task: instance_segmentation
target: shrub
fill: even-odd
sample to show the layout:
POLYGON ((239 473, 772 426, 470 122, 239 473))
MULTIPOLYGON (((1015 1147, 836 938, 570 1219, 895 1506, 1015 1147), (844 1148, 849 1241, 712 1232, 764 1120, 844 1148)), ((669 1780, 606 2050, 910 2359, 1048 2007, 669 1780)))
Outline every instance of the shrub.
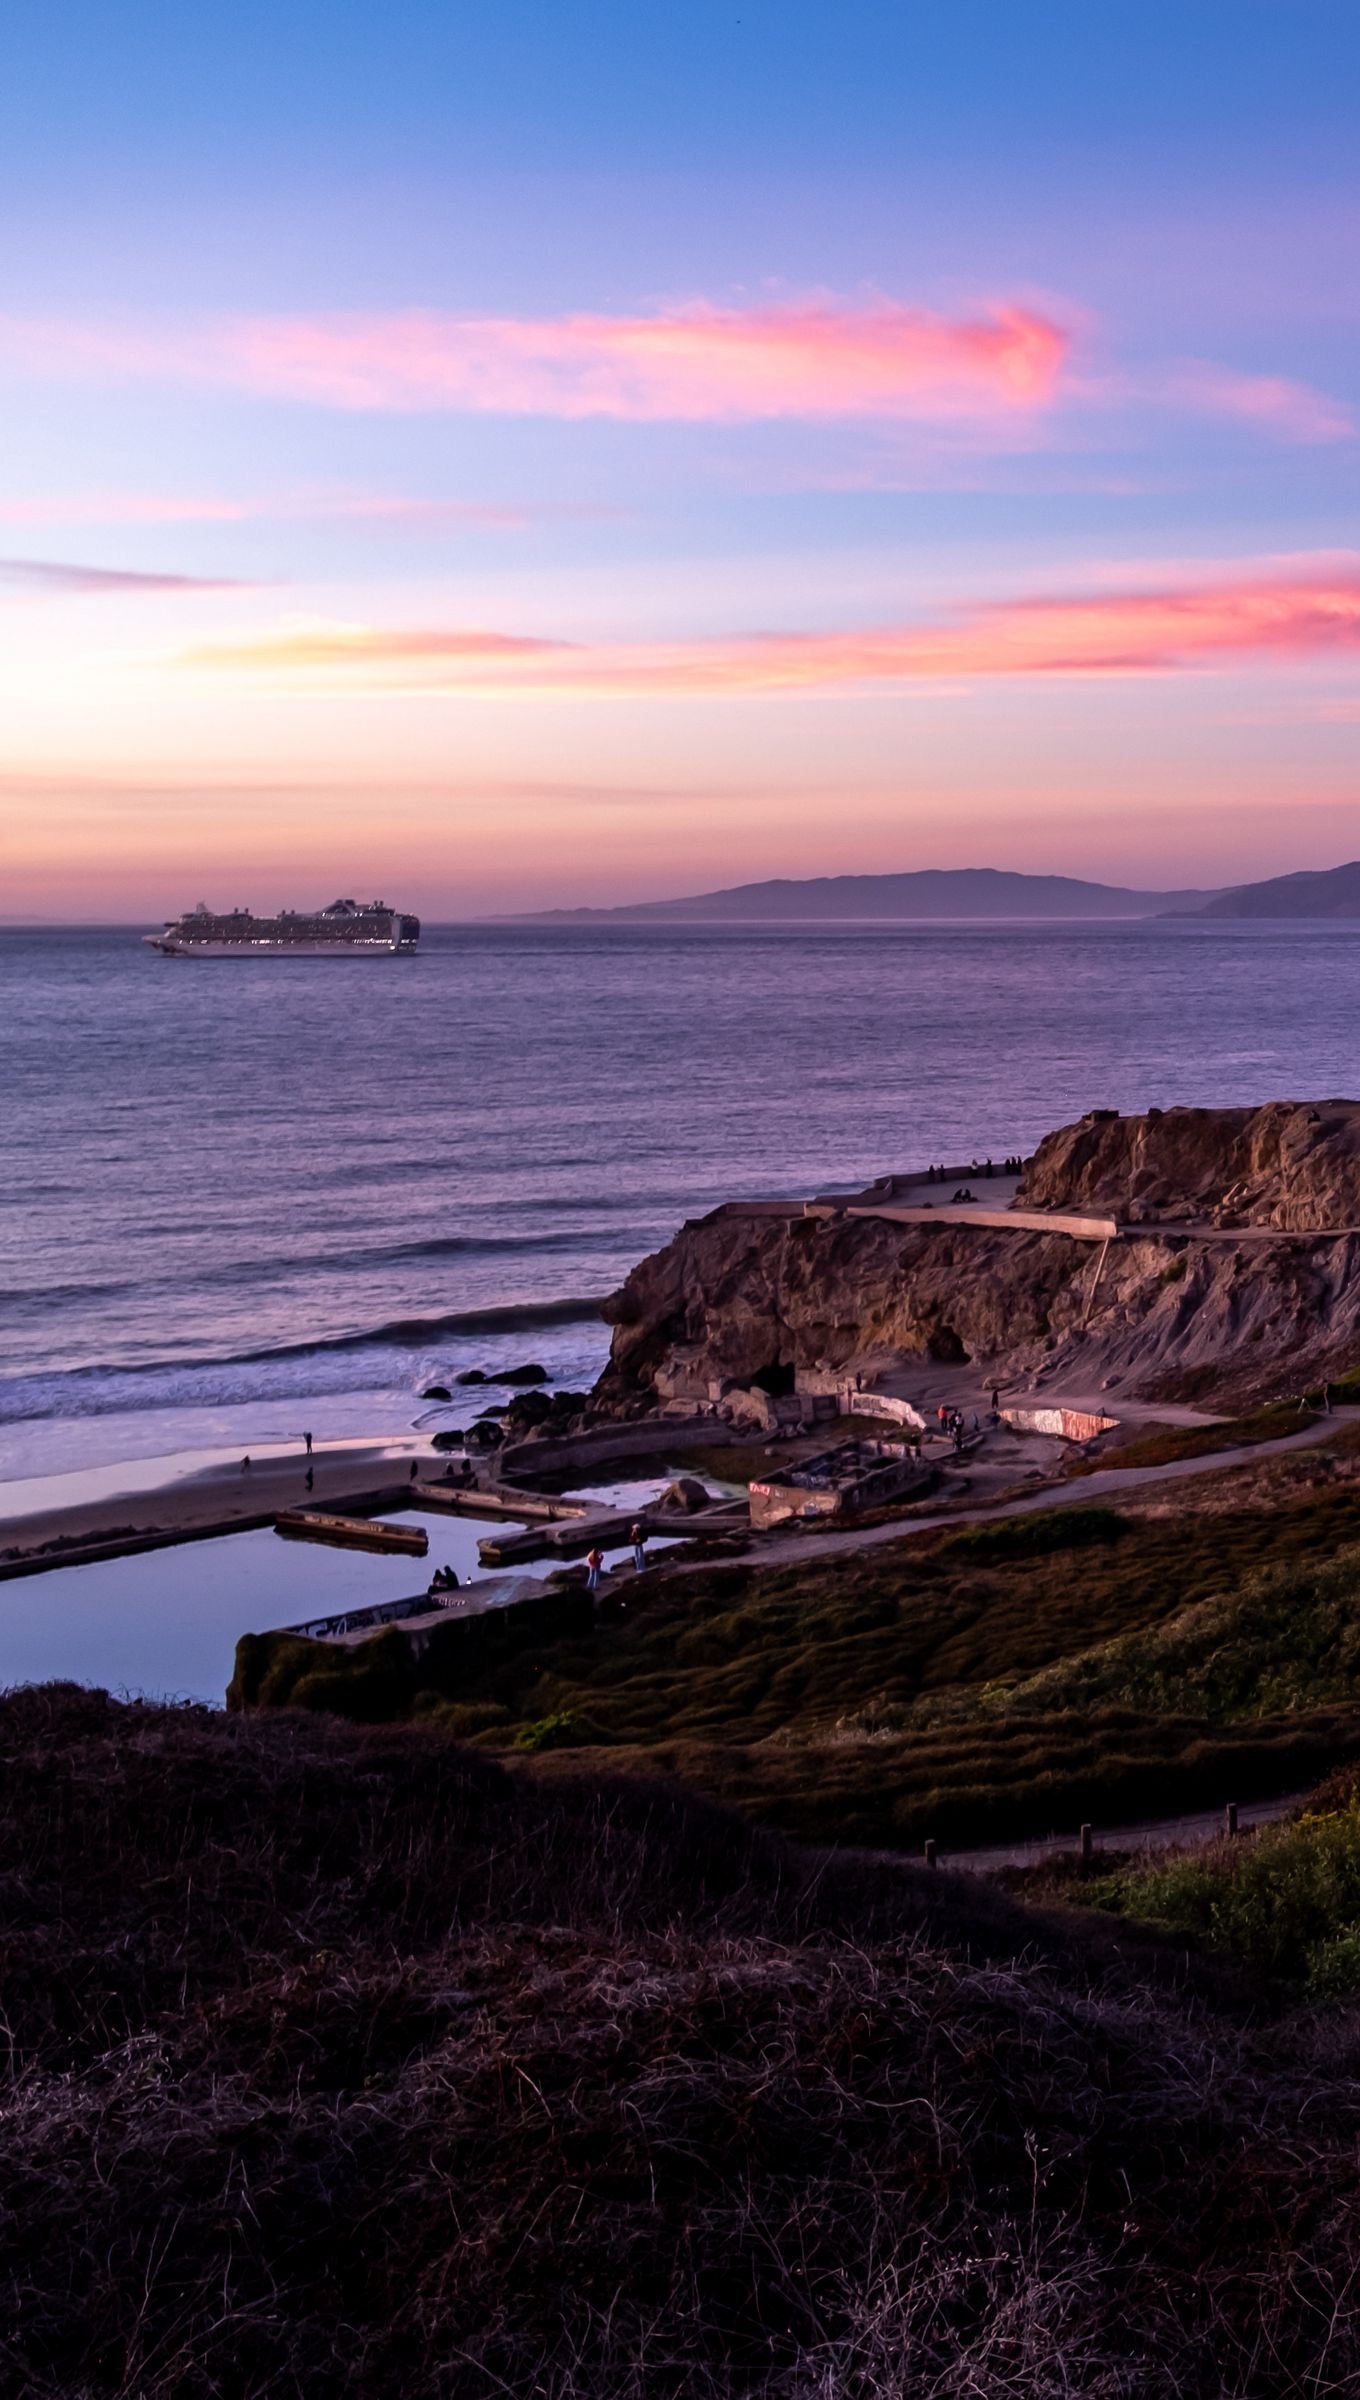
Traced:
POLYGON ((247 1635, 238 1644, 233 1678, 227 1694, 227 1708, 292 1707, 331 1712, 356 1723, 376 1724, 404 1717, 410 1713, 416 1690, 415 1664, 409 1643, 398 1627, 389 1625, 355 1645, 337 1645, 290 1635, 247 1635))
POLYGON ((1271 1985, 1324 1998, 1360 1990, 1360 1801, 1353 1797, 1344 1809, 1323 1815, 1311 1809, 1290 1824, 1268 1828, 1252 1839, 1226 1842, 1152 1866, 1128 1869, 1092 1887, 1091 1896, 1098 1904, 1233 1955, 1271 1985))
POLYGON ((568 1712, 556 1712, 520 1727, 513 1738, 516 1751, 531 1753, 547 1750, 587 1747, 600 1744, 600 1729, 568 1712))
POLYGON ((991 1523, 981 1523, 944 1539, 932 1553, 934 1560, 947 1566, 962 1558, 984 1558, 990 1561, 1023 1560, 1070 1549, 1101 1545, 1116 1541, 1130 1529, 1128 1520, 1111 1507, 1093 1506, 1082 1508, 1048 1509, 991 1523))
POLYGON ((1121 1704, 1156 1713, 1194 1712, 1220 1722, 1348 1698, 1360 1687, 1360 1547, 1342 1549, 1329 1564, 1283 1565, 1249 1577, 1238 1591, 1194 1604, 1158 1628, 1126 1636, 1066 1661, 1006 1691, 1009 1708, 1121 1704))
POLYGON ((1314 1412, 1301 1410, 1295 1400, 1270 1404, 1242 1418, 1194 1426, 1154 1425, 1143 1435, 1074 1465, 1070 1471, 1074 1478, 1112 1469, 1127 1470, 1175 1462, 1280 1439, 1299 1432, 1316 1420, 1314 1412))

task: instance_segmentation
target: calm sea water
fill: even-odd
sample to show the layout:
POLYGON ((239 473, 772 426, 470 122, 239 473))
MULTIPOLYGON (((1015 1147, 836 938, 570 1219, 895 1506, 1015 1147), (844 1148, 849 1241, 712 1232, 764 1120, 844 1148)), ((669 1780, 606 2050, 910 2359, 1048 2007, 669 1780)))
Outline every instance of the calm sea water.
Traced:
POLYGON ((593 1375, 606 1345, 593 1303, 682 1220, 729 1195, 809 1191, 940 1157, 1009 1152, 1090 1106, 1223 1102, 1360 1091, 1360 929, 1102 927, 435 929, 414 961, 191 964, 158 959, 125 930, 0 934, 0 1477, 288 1434, 402 1430, 420 1416, 420 1387, 464 1367, 538 1358, 564 1381, 593 1375))

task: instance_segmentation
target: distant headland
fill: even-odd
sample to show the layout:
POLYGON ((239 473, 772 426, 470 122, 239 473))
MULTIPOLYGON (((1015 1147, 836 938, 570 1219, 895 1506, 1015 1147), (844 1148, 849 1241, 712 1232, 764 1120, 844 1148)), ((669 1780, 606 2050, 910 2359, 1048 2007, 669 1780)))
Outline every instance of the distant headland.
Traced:
POLYGON ((680 898, 601 908, 559 909, 503 921, 571 924, 1026 921, 1047 922, 1181 918, 1193 920, 1360 920, 1360 864, 1357 860, 1326 871, 1295 873, 1237 887, 1202 890, 1143 890, 1058 875, 1032 874, 990 868, 932 869, 890 874, 773 879, 680 898))

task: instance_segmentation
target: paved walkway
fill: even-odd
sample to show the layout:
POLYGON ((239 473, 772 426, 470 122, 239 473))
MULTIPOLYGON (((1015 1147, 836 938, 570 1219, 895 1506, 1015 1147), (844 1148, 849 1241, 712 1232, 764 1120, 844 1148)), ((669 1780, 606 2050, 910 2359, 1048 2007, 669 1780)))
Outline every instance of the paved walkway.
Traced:
POLYGON ((974 1224, 985 1228, 1021 1232, 1050 1231, 1088 1242, 1168 1238, 1235 1243, 1293 1242, 1343 1239, 1360 1236, 1360 1224, 1297 1229, 1258 1225, 1222 1228, 1199 1219, 1140 1222, 1120 1219, 1114 1209, 1096 1204, 1069 1210, 1027 1208, 1016 1204, 1022 1178, 997 1172, 990 1179, 974 1168, 947 1169, 938 1181, 911 1171, 884 1179, 889 1189, 873 1185, 855 1192, 829 1192, 798 1202, 764 1204, 823 1215, 842 1214, 853 1218, 876 1217, 899 1223, 974 1224), (951 1189, 966 1188, 974 1195, 968 1202, 954 1201, 951 1189))
POLYGON ((808 1562, 908 1539, 918 1534, 1004 1520, 1064 1508, 1200 1476, 1321 1444, 1347 1424, 1360 1423, 1360 1407, 1337 1408, 1331 1416, 1313 1420, 1297 1433, 1253 1445, 1242 1445, 1192 1458, 1138 1468, 1100 1470, 1088 1476, 1027 1494, 1010 1501, 831 1534, 795 1534, 775 1537, 751 1549, 752 1563, 778 1565, 808 1562))

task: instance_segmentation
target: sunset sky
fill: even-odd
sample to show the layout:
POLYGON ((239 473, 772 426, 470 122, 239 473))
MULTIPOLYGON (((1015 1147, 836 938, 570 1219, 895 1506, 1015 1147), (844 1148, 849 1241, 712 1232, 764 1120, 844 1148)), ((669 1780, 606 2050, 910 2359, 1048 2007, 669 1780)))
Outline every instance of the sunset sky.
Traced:
POLYGON ((370 889, 432 917, 677 894, 760 877, 987 864, 1148 883, 1218 883, 1360 855, 1360 14, 1351 0, 737 0, 679 5, 242 0, 230 9, 26 3, 8 18, 0 106, 0 916, 152 920, 196 902, 311 905, 370 889))

